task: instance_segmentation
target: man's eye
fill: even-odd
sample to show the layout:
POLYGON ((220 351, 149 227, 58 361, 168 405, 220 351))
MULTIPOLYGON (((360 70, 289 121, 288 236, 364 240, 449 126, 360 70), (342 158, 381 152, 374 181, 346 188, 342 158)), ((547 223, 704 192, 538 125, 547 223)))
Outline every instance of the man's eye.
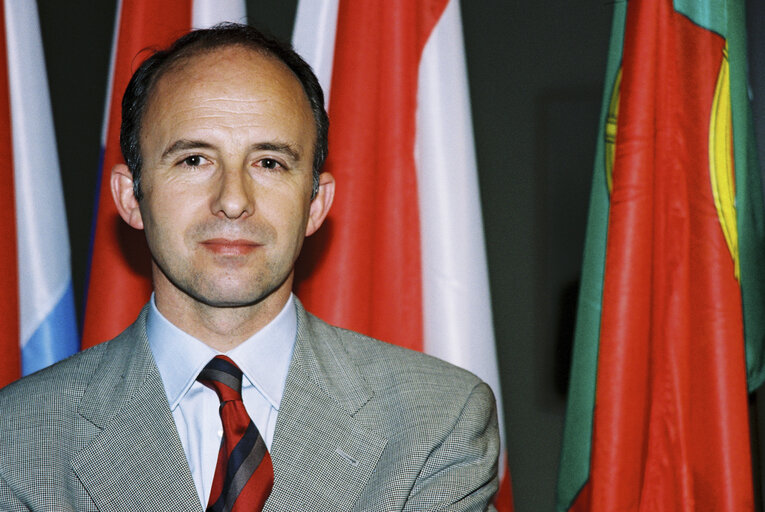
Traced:
POLYGON ((192 167, 196 167, 202 164, 202 162, 203 158, 199 155, 191 155, 193 156, 186 157, 182 162, 184 165, 192 167))
POLYGON ((268 169, 276 169, 283 166, 281 166, 281 165, 277 160, 269 158, 265 158, 261 160, 260 161, 260 165, 265 168, 268 169))

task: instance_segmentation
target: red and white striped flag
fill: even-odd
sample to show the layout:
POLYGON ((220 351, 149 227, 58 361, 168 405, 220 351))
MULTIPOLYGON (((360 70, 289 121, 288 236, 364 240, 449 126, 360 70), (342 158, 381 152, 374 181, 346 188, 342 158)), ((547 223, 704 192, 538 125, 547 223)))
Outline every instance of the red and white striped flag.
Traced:
POLYGON ((119 132, 121 120, 121 98, 133 72, 149 54, 146 49, 165 47, 178 37, 192 28, 202 28, 224 21, 246 22, 245 0, 120 0, 117 6, 109 86, 106 103, 104 127, 102 135, 102 163, 96 203, 96 217, 92 234, 90 272, 88 280, 82 348, 86 348, 116 336, 134 320, 151 294, 150 259, 143 233, 133 230, 120 219, 112 199, 109 184, 109 175, 112 167, 122 160, 119 144, 119 132))
MULTIPOLYGON (((457 0, 391 0, 384 2, 361 2, 350 0, 300 1, 292 43, 314 67, 328 97, 330 118, 330 153, 325 169, 337 178, 337 193, 329 217, 321 230, 307 241, 299 263, 297 292, 310 311, 332 323, 442 358, 474 372, 491 386, 497 398, 501 433, 504 427, 491 309, 459 4, 457 0)), ((512 510, 510 477, 504 451, 500 463, 500 490, 494 502, 500 511, 512 510)))

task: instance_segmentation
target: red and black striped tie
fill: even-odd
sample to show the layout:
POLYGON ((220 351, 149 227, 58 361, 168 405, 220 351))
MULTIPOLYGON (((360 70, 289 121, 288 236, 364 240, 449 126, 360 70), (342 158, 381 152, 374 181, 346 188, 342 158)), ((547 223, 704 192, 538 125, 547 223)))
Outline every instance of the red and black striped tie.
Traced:
POLYGON ((245 410, 241 395, 242 379, 242 372, 232 360, 225 356, 219 355, 212 359, 199 374, 197 380, 216 392, 221 402, 220 413, 223 426, 223 435, 207 509, 207 512, 221 512, 260 511, 269 495, 273 484, 273 468, 269 453, 261 435, 245 410))

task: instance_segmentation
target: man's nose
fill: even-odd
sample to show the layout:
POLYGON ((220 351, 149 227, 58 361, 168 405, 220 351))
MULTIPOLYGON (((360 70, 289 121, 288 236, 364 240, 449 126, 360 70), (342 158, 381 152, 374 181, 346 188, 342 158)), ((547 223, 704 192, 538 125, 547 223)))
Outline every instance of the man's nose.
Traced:
POLYGON ((224 216, 231 219, 235 219, 244 216, 252 215, 254 207, 253 188, 252 179, 246 171, 239 167, 231 166, 223 169, 220 175, 217 192, 212 205, 213 213, 219 216, 224 216))

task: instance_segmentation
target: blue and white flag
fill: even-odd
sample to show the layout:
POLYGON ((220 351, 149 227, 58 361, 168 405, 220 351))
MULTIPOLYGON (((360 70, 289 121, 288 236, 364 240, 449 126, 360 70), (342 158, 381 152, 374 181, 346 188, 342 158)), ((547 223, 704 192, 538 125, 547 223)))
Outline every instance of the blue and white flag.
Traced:
MULTIPOLYGON (((8 354, 10 360, 21 361, 15 375, 0 375, 0 384, 6 383, 21 375, 27 375, 70 355, 79 350, 70 265, 70 252, 66 218, 36 2, 3 1, 6 60, 6 98, 0 98, 10 106, 9 115, 0 120, 5 133, 10 132, 12 159, 12 170, 8 166, 4 172, 12 171, 15 217, 8 212, 3 222, 15 222, 17 269, 3 268, 3 272, 17 272, 18 314, 17 323, 19 354, 8 354)), ((7 295, 15 290, 2 290, 7 295)))

